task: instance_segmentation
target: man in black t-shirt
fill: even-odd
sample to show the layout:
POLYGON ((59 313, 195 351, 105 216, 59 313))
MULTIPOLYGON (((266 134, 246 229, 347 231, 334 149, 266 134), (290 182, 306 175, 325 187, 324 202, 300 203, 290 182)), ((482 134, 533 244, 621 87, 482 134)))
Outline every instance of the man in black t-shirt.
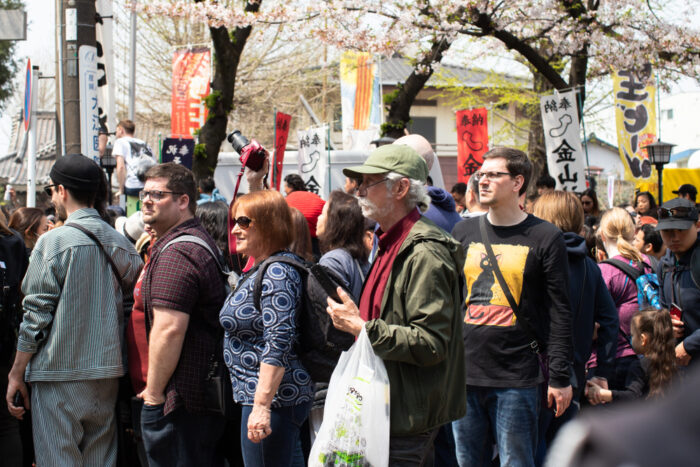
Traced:
POLYGON ((563 414, 571 401, 572 391, 569 380, 571 360, 571 313, 568 295, 568 259, 562 233, 553 225, 519 210, 519 198, 526 190, 532 170, 531 162, 523 152, 508 148, 495 148, 486 154, 480 171, 474 174, 478 178, 481 203, 489 208, 487 215, 464 220, 454 227, 452 234, 465 248, 466 258, 463 270, 465 279, 465 302, 464 335, 467 383, 467 415, 453 424, 459 466, 485 465, 491 458, 490 434, 494 433, 501 465, 534 466, 537 437, 537 423, 543 377, 538 356, 530 346, 534 340, 549 357, 549 380, 547 390, 547 405, 558 415, 563 414), (495 273, 480 233, 480 218, 484 218, 486 231, 497 263, 518 310, 513 310, 495 273))

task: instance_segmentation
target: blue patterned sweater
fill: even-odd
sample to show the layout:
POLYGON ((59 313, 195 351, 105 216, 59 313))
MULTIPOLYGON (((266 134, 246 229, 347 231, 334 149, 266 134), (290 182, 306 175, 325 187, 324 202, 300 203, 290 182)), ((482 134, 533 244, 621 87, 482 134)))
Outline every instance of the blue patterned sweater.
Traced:
MULTIPOLYGON (((292 406, 313 400, 313 387, 311 379, 301 363, 295 351, 297 339, 296 316, 302 301, 302 278, 294 267, 281 263, 271 263, 265 272, 260 303, 262 310, 255 309, 253 291, 258 272, 254 271, 242 279, 242 283, 227 299, 220 313, 220 322, 225 331, 224 346, 224 359, 231 376, 234 400, 241 405, 252 405, 258 382, 260 363, 286 368, 285 373, 272 403, 272 407, 292 406)), ((283 252, 287 256, 299 260, 294 254, 283 252)))

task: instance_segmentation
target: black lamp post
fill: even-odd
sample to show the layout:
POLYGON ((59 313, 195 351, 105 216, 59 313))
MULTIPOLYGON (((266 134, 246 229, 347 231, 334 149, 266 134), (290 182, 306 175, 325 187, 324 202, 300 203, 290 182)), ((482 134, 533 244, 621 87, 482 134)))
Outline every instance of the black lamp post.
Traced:
POLYGON ((648 145, 643 147, 643 148, 647 149, 649 160, 656 168, 658 173, 658 194, 659 198, 658 202, 659 206, 663 203, 663 187, 662 178, 663 166, 669 162, 672 150, 675 144, 667 143, 657 140, 657 141, 648 145))
POLYGON ((103 155, 100 159, 100 164, 103 169, 107 172, 108 178, 108 187, 109 205, 112 205, 112 175, 116 166, 116 158, 112 154, 112 144, 108 143, 106 147, 103 155))

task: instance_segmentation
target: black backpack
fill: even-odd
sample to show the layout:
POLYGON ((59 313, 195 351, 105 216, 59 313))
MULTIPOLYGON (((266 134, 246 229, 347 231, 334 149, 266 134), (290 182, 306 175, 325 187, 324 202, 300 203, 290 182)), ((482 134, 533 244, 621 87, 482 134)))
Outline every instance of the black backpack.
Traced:
MULTIPOLYGON (((334 327, 331 319, 326 310, 328 294, 312 270, 313 264, 305 261, 298 261, 287 256, 271 256, 260 265, 254 286, 254 305, 259 311, 262 291, 262 283, 266 269, 271 263, 278 262, 288 264, 296 268, 301 276, 303 291, 301 308, 297 316, 298 342, 296 350, 302 364, 314 382, 328 382, 342 352, 350 348, 355 340, 353 335, 339 330, 334 327)), ((335 285, 345 288, 341 279, 333 271, 323 266, 315 265, 323 270, 335 285)))

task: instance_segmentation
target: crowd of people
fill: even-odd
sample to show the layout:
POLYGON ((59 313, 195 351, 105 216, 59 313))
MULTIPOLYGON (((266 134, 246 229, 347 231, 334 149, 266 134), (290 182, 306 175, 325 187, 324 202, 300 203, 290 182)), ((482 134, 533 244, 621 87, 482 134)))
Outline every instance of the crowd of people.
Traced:
MULTIPOLYGON (((651 192, 637 193, 633 204, 604 210, 591 188, 578 195, 555 190, 555 180, 545 174, 535 182, 537 194, 527 195, 534 167, 524 152, 494 147, 468 182, 455 185, 450 192, 426 184, 435 153, 424 138, 412 134, 373 151, 362 165, 344 168, 347 184, 324 200, 307 190, 298 174, 285 177, 284 194, 266 186, 267 161, 259 171, 245 170, 250 190, 227 205, 210 178, 196 182, 191 171, 175 163, 153 165, 140 176, 130 168, 140 143, 119 146, 118 189, 128 197, 127 212, 107 204, 109 186, 100 166, 80 154, 67 155, 55 162, 47 190, 54 212, 22 207, 0 218, 0 247, 3 290, 0 354, 6 404, 0 411, 0 452, 4 465, 183 465, 304 466, 323 419, 328 381, 314 381, 299 352, 299 318, 305 305, 305 276, 298 264, 318 263, 332 272, 341 285, 325 309, 334 328, 357 338, 364 331, 388 373, 390 410, 389 466, 543 466, 549 453, 563 459, 556 435, 587 418, 599 420, 622 400, 664 400, 695 363, 700 350, 700 260, 695 187, 683 184, 675 197, 658 208, 651 192), (226 369, 226 393, 233 403, 226 414, 212 405, 209 384, 217 364, 226 369)), ((133 124, 127 121, 118 128, 133 143, 133 124)), ((568 465, 585 465, 586 456, 571 454, 568 465)))

